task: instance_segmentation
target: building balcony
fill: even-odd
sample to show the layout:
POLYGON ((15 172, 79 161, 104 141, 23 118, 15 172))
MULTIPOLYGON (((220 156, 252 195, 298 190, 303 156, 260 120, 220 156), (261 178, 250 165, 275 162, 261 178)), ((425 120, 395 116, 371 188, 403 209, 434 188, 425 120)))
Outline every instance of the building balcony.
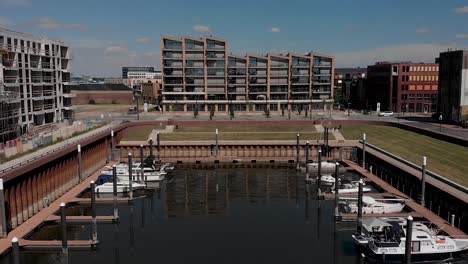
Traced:
POLYGON ((314 87, 315 86, 324 85, 331 85, 331 83, 329 82, 313 82, 314 87))
POLYGON ((76 108, 77 107, 70 105, 66 105, 68 106, 63 106, 63 110, 70 111, 74 111, 76 108))
POLYGON ((3 82, 5 86, 15 86, 19 85, 19 77, 17 76, 4 76, 3 78, 3 82))

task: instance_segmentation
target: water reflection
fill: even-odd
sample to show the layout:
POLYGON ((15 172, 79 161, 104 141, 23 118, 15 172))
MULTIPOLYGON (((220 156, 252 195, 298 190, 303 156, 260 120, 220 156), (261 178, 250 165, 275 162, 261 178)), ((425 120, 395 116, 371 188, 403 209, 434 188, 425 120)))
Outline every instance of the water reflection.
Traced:
MULTIPOLYGON (((259 167, 235 166, 228 168, 214 166, 177 168, 171 177, 157 189, 149 190, 144 193, 144 198, 135 199, 131 205, 119 204, 119 223, 111 225, 99 225, 99 244, 96 252, 84 251, 70 251, 68 260, 69 264, 94 263, 153 263, 157 262, 172 263, 282 263, 364 263, 357 253, 350 236, 355 232, 355 223, 334 223, 334 201, 316 201, 316 184, 306 185, 304 175, 287 166, 266 166, 256 165, 259 167)), ((22 251, 22 263, 63 263, 62 253, 43 253, 22 251)), ((60 239, 60 225, 45 226, 33 234, 29 239, 60 239)), ((90 225, 78 225, 67 228, 68 239, 90 239, 90 225)), ((90 215, 90 206, 76 206, 68 209, 70 215, 90 215)), ((112 215, 112 205, 97 206, 97 215, 112 215)), ((11 263, 7 254, 0 259, 0 264, 11 263)))

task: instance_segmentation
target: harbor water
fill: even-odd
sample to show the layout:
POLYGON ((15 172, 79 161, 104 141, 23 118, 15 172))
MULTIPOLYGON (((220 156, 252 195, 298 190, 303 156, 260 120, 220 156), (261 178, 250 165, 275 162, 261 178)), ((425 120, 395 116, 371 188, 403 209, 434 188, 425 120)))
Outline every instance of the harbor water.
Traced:
MULTIPOLYGON (((334 200, 317 200, 316 184, 305 184, 304 174, 288 164, 262 165, 239 164, 226 166, 216 164, 210 165, 178 166, 159 187, 135 193, 135 198, 132 205, 119 204, 119 224, 98 224, 98 245, 95 250, 77 251, 70 251, 65 259, 61 252, 39 252, 21 251, 21 263, 68 263, 72 264, 93 263, 253 263, 370 263, 367 259, 363 259, 350 237, 356 230, 356 223, 334 223, 334 200)), ((26 238, 33 240, 61 240, 61 227, 57 225, 45 225, 26 238)), ((69 225, 67 230, 68 240, 91 239, 91 225, 69 225)), ((91 215, 90 206, 70 206, 67 210, 67 215, 91 215)), ((112 204, 98 205, 97 215, 112 215, 112 204)), ((13 263, 11 254, 5 254, 0 260, 0 264, 13 263)))

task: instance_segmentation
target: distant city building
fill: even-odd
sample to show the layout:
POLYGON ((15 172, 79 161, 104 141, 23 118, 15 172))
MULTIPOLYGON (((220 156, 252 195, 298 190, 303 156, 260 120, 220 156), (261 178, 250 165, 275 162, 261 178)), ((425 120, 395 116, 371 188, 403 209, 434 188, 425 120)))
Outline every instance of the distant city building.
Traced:
POLYGON ((143 102, 150 103, 159 104, 159 100, 163 98, 159 97, 161 96, 161 89, 162 85, 161 82, 149 82, 147 83, 142 83, 141 86, 141 94, 143 101, 143 102))
POLYGON ((428 113, 436 111, 438 90, 439 68, 438 64, 434 63, 391 62, 379 62, 374 65, 368 66, 367 71, 367 88, 366 95, 369 106, 372 110, 376 110, 378 102, 380 105, 380 110, 384 111, 388 110, 396 112, 413 112, 428 113))
POLYGON ((457 51, 451 51, 440 53, 439 63, 440 67, 439 74, 439 110, 442 114, 443 119, 459 122, 468 120, 468 51, 459 50, 457 51))
POLYGON ((131 88, 123 84, 112 84, 90 83, 86 84, 75 85, 71 91, 77 96, 73 99, 73 104, 75 105, 92 104, 96 103, 107 104, 129 104, 133 103, 133 92, 131 88))
POLYGON ((61 41, 35 37, 29 34, 0 29, 0 97, 9 99, 0 102, 8 111, 2 111, 0 123, 0 142, 14 138, 19 134, 30 131, 32 126, 38 126, 64 120, 73 120, 74 115, 71 100, 73 96, 70 92, 70 60, 70 47, 61 41))
POLYGON ((225 40, 212 37, 197 38, 187 37, 177 38, 161 37, 161 44, 163 79, 163 108, 169 107, 175 111, 192 111, 196 106, 201 111, 228 111, 229 106, 238 111, 263 111, 267 109, 272 111, 305 109, 309 107, 324 110, 333 103, 333 86, 332 77, 334 73, 334 57, 315 53, 301 54, 277 54, 236 56, 229 53, 228 44, 225 40))
POLYGON ((127 78, 130 79, 140 79, 138 78, 145 79, 162 79, 162 75, 161 71, 155 71, 153 72, 128 72, 127 74, 127 78))
POLYGON ((343 106, 348 107, 348 106, 354 109, 366 109, 365 88, 367 72, 367 68, 335 68, 335 83, 334 87, 335 89, 334 96, 337 103, 343 104, 343 106))
POLYGON ((128 72, 154 72, 154 67, 122 67, 122 77, 123 79, 127 79, 128 77, 128 72))

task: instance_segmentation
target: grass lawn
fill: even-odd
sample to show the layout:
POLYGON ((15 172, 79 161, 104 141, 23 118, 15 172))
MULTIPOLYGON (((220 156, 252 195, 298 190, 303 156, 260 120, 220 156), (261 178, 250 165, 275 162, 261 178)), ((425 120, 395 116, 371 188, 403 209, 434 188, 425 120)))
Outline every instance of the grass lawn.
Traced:
MULTIPOLYGON (((162 141, 180 141, 184 140, 199 141, 207 141, 214 140, 216 127, 219 131, 219 140, 296 140, 296 133, 301 133, 301 140, 319 140, 322 135, 316 132, 314 125, 293 125, 289 126, 279 125, 239 125, 211 124, 213 125, 193 126, 189 126, 179 125, 177 129, 172 133, 161 133, 160 137, 162 141)), ((123 139, 125 141, 134 141, 147 140, 152 130, 158 128, 159 126, 130 127, 127 134, 123 139)), ((333 135, 330 134, 330 140, 334 139, 333 135)))
POLYGON ((422 164, 422 156, 427 156, 428 162, 427 168, 432 171, 463 185, 468 187, 468 148, 458 145, 439 140, 412 132, 393 127, 377 126, 344 126, 341 131, 346 140, 356 140, 362 138, 362 133, 366 132, 367 140, 369 143, 401 157, 416 164, 422 164))

